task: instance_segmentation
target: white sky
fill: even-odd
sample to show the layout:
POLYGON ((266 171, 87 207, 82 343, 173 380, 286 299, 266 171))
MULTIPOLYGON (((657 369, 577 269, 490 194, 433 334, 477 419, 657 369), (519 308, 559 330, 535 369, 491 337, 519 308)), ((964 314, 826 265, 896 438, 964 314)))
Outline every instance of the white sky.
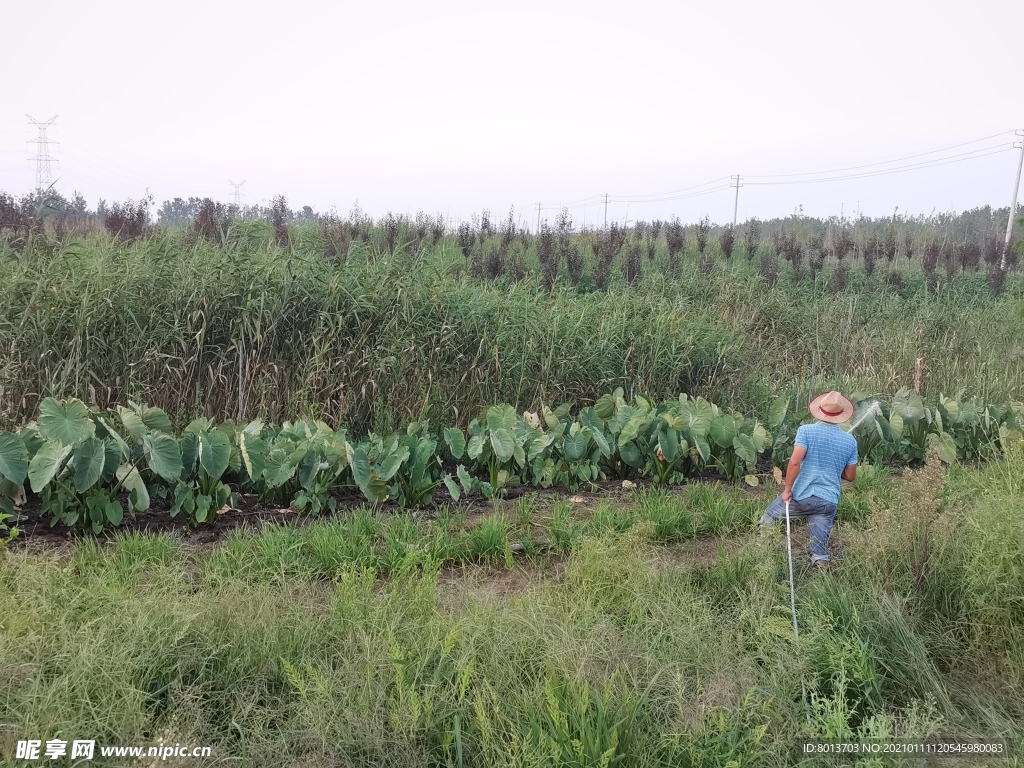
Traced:
MULTIPOLYGON (((254 204, 282 192, 292 205, 348 211, 355 199, 370 214, 425 211, 463 218, 486 207, 501 218, 511 205, 533 224, 538 200, 552 206, 607 192, 622 199, 682 189, 732 174, 783 174, 853 166, 904 157, 1024 127, 1021 42, 1024 37, 1024 3, 1019 0, 817 2, 789 0, 774 2, 472 2, 252 2, 180 0, 172 3, 50 1, 46 5, 5 2, 0 70, 7 73, 0 103, 0 189, 21 194, 34 186, 33 136, 24 113, 44 120, 57 113, 54 175, 62 192, 82 191, 90 201, 139 197, 147 186, 157 200, 194 195, 231 201, 228 179, 246 180, 244 201, 254 204)), ((862 211, 874 215, 1008 204, 1018 155, 1009 151, 966 162, 865 179, 784 186, 743 186, 738 218, 788 215, 800 203, 809 215, 862 211)), ((609 219, 733 217, 733 191, 727 188, 704 196, 667 202, 609 204, 609 219)), ((946 157, 984 147, 1010 148, 1013 133, 909 162, 946 157)), ((572 210, 575 220, 600 221, 599 204, 572 210)))

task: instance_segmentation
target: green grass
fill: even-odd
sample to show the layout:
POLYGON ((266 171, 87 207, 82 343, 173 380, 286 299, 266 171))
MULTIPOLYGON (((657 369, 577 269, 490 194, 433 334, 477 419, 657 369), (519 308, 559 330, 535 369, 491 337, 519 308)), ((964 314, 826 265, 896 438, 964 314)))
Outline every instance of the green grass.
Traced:
POLYGON ((636 287, 613 281, 608 292, 589 292, 563 285, 544 292, 534 274, 515 284, 464 278, 465 261, 450 238, 420 254, 386 254, 360 242, 337 268, 325 261, 316 242, 297 237, 288 250, 249 239, 240 229, 224 247, 190 243, 182 232, 169 232, 123 247, 97 234, 24 255, 0 248, 0 425, 18 424, 31 417, 41 396, 77 396, 105 407, 131 398, 162 407, 183 424, 197 414, 220 418, 315 416, 382 433, 424 416, 437 422, 466 424, 482 405, 507 401, 521 407, 594 398, 617 387, 653 395, 701 394, 724 406, 763 414, 775 394, 836 386, 884 394, 913 383, 916 359, 925 357, 924 392, 931 397, 964 389, 994 402, 1019 395, 1024 384, 1022 285, 1015 275, 1001 298, 989 295, 982 273, 963 275, 933 291, 914 273, 901 293, 855 271, 847 291, 833 297, 825 288, 827 279, 795 285, 786 276, 771 290, 758 277, 756 264, 737 257, 705 275, 689 253, 678 276, 665 278, 660 253, 636 287))
POLYGON ((308 525, 236 532, 220 546, 191 549, 166 536, 124 534, 108 545, 84 538, 65 554, 16 549, 0 554, 0 759, 8 759, 18 738, 95 738, 109 744, 175 742, 213 746, 215 759, 244 765, 443 766, 594 766, 604 754, 621 766, 793 765, 792 744, 800 737, 925 737, 933 733, 1003 737, 1024 749, 1024 620, 1018 600, 1024 585, 1024 509, 1020 505, 1024 450, 1015 450, 982 471, 929 468, 893 479, 870 471, 844 496, 852 512, 836 529, 837 562, 831 573, 797 577, 800 642, 791 635, 784 549, 777 538, 762 544, 752 529, 766 499, 736 488, 708 484, 601 501, 585 514, 563 500, 547 506, 536 496, 501 504, 495 513, 466 521, 449 511, 432 520, 361 512, 308 525), (502 574, 524 578, 510 595, 488 587, 502 574), (511 555, 511 543, 547 541, 534 555, 511 555), (811 723, 808 727, 800 695, 801 678, 810 690, 811 723), (451 564, 460 564, 461 576, 442 575, 451 564))

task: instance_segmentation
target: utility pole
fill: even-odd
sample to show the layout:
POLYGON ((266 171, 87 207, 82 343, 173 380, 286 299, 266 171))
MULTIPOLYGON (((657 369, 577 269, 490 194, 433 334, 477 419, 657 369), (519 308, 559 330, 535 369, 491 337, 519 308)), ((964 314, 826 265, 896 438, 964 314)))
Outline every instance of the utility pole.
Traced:
POLYGON ((245 180, 237 184, 230 180, 229 179, 229 183, 234 189, 234 206, 240 210, 241 206, 241 187, 246 183, 245 180))
POLYGON ((37 149, 35 160, 36 164, 36 189, 41 190, 50 186, 52 182, 51 167, 51 162, 60 162, 50 157, 48 145, 60 143, 49 139, 46 134, 47 128, 54 123, 59 115, 55 115, 45 122, 40 122, 26 114, 30 122, 38 127, 38 137, 26 143, 36 143, 37 149))
POLYGON ((739 188, 743 185, 740 183, 741 179, 739 174, 734 175, 736 176, 729 177, 735 181, 730 186, 735 187, 736 191, 735 195, 733 227, 734 229, 737 225, 738 211, 738 198, 739 188))
POLYGON ((541 210, 542 206, 541 202, 537 202, 537 233, 539 237, 540 232, 541 222, 541 210))
POLYGON ((608 200, 609 196, 608 193, 604 193, 604 229, 607 230, 607 212, 608 200))
POLYGON ((1024 130, 1018 130, 1014 134, 1021 139, 1020 144, 1014 143, 1015 147, 1019 146, 1021 150, 1008 215, 1008 220, 1004 244, 1000 260, 1000 269, 1005 272, 1007 256, 1011 245, 1012 233, 1017 202, 1017 198, 1021 177, 1022 167, 1024 167, 1024 130))

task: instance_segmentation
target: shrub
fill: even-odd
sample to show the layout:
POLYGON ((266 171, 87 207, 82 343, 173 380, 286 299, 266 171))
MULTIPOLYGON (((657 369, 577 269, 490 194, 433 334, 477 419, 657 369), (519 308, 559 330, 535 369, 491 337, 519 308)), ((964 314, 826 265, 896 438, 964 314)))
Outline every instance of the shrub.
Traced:
POLYGON ((630 243, 627 252, 627 256, 623 266, 623 277, 630 285, 635 284, 641 280, 643 268, 642 243, 640 238, 634 237, 630 243))
POLYGON ((748 260, 752 260, 760 247, 761 233, 760 221, 754 217, 747 222, 744 232, 744 242, 745 254, 748 260))
POLYGON ((270 210, 270 222, 273 227, 276 244, 282 247, 286 247, 289 243, 289 237, 288 222, 292 219, 292 214, 283 195, 280 195, 273 198, 270 210))
POLYGON ((205 198, 200 202, 192 227, 195 237, 211 242, 220 242, 224 233, 231 222, 231 217, 226 207, 221 203, 215 203, 211 198, 205 198))
POLYGON ((885 232, 881 245, 881 252, 885 259, 891 263, 896 257, 898 250, 898 242, 897 231, 894 223, 890 223, 885 232))
POLYGON ((681 257, 685 248, 686 232, 686 228, 682 225, 677 217, 673 217, 666 228, 666 240, 668 248, 668 272, 673 275, 678 274, 681 266, 681 257))
POLYGON ((471 226, 467 221, 459 224, 456 234, 456 243, 460 250, 464 258, 468 259, 475 239, 475 234, 471 226))
POLYGON ((138 201, 127 200, 124 204, 113 202, 109 213, 104 220, 104 226, 107 231, 119 240, 126 243, 132 242, 143 236, 148 229, 149 221, 148 207, 153 198, 144 198, 138 201))
POLYGON ((905 286, 903 275, 899 270, 894 269, 887 272, 883 281, 883 284, 897 293, 903 291, 905 286))
POLYGON ((865 237, 863 249, 863 261, 864 269, 867 275, 874 275, 876 260, 878 254, 879 242, 876 236, 872 234, 865 237))
POLYGON ((941 254, 941 247, 938 242, 933 240, 925 245, 922 256, 922 268, 925 274, 928 284, 934 287, 938 281, 938 267, 941 254))
POLYGON ((594 278, 595 286, 600 290, 606 290, 609 285, 614 262, 625 242, 625 230, 613 222, 609 229, 598 238, 596 253, 596 266, 594 278))
POLYGON ((836 295, 844 291, 847 285, 849 272, 847 262, 840 260, 837 264, 835 269, 832 274, 829 282, 828 289, 830 294, 836 295))
POLYGON ((386 248, 387 252, 393 254, 396 250, 399 232, 399 220, 389 211, 382 222, 382 227, 384 232, 386 248))
POLYGON ((541 225, 541 229, 538 246, 538 258, 540 262, 542 283, 546 289, 551 289, 557 279, 559 266, 558 259, 559 255, 556 246, 555 236, 548 223, 545 219, 541 225))
POLYGON ((759 265, 759 273, 761 277, 770 288, 777 283, 780 272, 780 266, 778 257, 773 247, 763 249, 759 265))
POLYGON ((998 262, 997 263, 988 265, 987 270, 986 282, 992 294, 996 296, 1000 296, 1005 292, 1007 273, 1005 269, 1001 268, 998 262))
POLYGON ((710 228, 710 222, 709 217, 705 215, 698 222, 695 226, 695 234, 699 254, 703 256, 705 252, 708 240, 710 228))
POLYGON ((726 259, 731 259, 735 244, 735 233, 734 228, 730 225, 723 230, 719 237, 719 245, 726 259))

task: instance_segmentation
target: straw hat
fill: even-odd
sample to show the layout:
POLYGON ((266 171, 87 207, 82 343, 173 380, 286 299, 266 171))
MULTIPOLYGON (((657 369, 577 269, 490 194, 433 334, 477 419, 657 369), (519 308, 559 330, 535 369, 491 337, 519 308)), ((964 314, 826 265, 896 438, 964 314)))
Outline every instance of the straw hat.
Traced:
POLYGON ((855 407, 853 402, 836 390, 820 394, 810 402, 808 408, 812 416, 821 421, 836 424, 840 424, 849 420, 854 413, 855 407))

